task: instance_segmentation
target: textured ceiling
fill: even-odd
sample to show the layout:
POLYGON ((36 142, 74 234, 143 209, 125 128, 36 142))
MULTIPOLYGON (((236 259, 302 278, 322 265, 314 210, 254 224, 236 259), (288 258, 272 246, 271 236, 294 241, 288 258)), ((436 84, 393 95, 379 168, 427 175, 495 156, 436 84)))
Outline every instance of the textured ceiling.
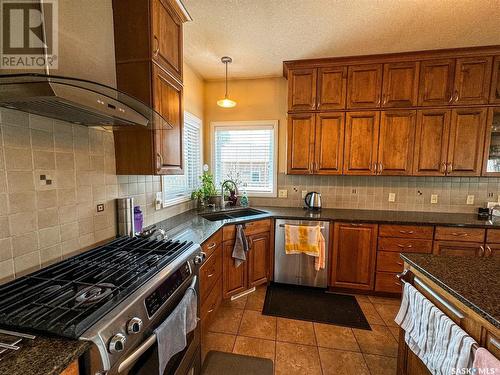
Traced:
POLYGON ((224 76, 224 68, 220 60, 221 55, 229 55, 234 59, 229 69, 230 78, 249 78, 281 75, 283 60, 409 51, 500 44, 500 0, 193 0, 183 0, 194 20, 185 25, 185 59, 204 79, 218 79, 224 76))

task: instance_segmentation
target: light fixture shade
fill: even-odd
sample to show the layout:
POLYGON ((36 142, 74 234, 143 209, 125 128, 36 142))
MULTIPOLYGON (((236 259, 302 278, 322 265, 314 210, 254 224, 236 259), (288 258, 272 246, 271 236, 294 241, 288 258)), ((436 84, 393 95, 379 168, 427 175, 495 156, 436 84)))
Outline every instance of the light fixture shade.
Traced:
POLYGON ((225 98, 217 101, 217 105, 223 108, 231 108, 235 107, 237 103, 231 99, 225 98))

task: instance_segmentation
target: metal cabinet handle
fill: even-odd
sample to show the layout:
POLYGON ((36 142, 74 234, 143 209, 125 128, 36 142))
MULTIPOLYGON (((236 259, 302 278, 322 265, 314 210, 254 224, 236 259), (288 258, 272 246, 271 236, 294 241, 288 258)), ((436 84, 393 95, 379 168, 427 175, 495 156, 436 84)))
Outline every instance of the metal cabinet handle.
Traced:
POLYGON ((443 161, 440 165, 440 173, 446 174, 446 163, 444 162, 443 161))
POLYGON ((213 242, 213 243, 208 246, 207 245, 207 250, 210 250, 216 247, 217 245, 217 243, 213 242))
POLYGON ((488 245, 486 245, 486 252, 485 256, 487 257, 491 257, 492 255, 492 250, 490 246, 488 245))
POLYGON ((397 244, 398 247, 403 248, 412 248, 412 247, 411 243, 410 245, 407 245, 397 244))
POLYGON ((459 99, 459 95, 458 90, 455 90, 454 99, 455 104, 459 99))
POLYGON ((455 315, 458 320, 460 320, 464 319, 464 314, 444 298, 439 295, 427 285, 421 281, 421 280, 416 277, 414 279, 414 283, 417 284, 430 294, 433 298, 439 302, 455 315))
POLYGON ((158 168, 156 169, 160 170, 162 168, 163 164, 163 158, 161 154, 162 153, 157 152, 157 160, 159 161, 158 168))
POLYGON ((405 264, 402 262, 396 262, 397 264, 402 266, 405 264))
POLYGON ((382 174, 383 170, 383 165, 380 161, 379 166, 379 174, 382 174))
POLYGON ((495 348, 496 346, 496 349, 500 350, 500 344, 499 340, 494 337, 490 337, 489 340, 490 344, 492 344, 495 348))
POLYGON ((483 257, 485 254, 485 250, 483 246, 480 246, 479 249, 479 257, 483 257))
POLYGON ((383 104, 384 106, 387 102, 387 94, 384 94, 383 97, 382 105, 383 104))
POLYGON ((215 272, 212 273, 207 275, 207 278, 210 278, 214 276, 215 274, 215 272))
POLYGON ((452 173, 453 169, 452 163, 450 163, 452 162, 448 163, 447 167, 448 173, 452 173))
POLYGON ((157 37, 155 36, 153 37, 154 43, 154 48, 153 53, 155 58, 156 57, 158 56, 160 47, 159 46, 159 41, 157 37))
POLYGON ((403 230, 399 230, 399 233, 404 234, 413 234, 414 232, 413 230, 407 231, 403 230))
POLYGON ((467 237, 468 235, 468 233, 458 233, 454 232, 450 234, 454 236, 467 237))

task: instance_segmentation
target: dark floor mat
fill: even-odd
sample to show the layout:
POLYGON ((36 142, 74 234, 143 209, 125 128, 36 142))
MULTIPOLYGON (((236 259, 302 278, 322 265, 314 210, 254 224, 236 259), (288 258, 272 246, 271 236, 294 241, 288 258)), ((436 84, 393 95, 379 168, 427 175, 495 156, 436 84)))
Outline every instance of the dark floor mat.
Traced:
POLYGON ((263 315, 268 315, 315 322, 331 324, 355 328, 370 330, 370 326, 354 296, 331 293, 327 292, 323 289, 283 284, 272 283, 267 289, 263 311, 263 315))
POLYGON ((232 353, 228 353, 216 351, 209 351, 203 364, 202 375, 273 375, 273 362, 269 359, 250 356, 246 356, 232 353))

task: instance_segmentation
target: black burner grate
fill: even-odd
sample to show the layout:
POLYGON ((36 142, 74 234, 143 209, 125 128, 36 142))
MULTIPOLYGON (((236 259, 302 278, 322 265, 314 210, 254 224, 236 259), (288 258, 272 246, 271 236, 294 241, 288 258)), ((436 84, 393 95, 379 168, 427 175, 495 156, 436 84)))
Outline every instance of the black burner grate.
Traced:
POLYGON ((137 238, 122 237, 102 246, 6 284, 0 287, 0 325, 11 328, 26 329, 48 332, 72 338, 78 338, 83 332, 191 245, 191 242, 167 241, 154 241, 137 238))

